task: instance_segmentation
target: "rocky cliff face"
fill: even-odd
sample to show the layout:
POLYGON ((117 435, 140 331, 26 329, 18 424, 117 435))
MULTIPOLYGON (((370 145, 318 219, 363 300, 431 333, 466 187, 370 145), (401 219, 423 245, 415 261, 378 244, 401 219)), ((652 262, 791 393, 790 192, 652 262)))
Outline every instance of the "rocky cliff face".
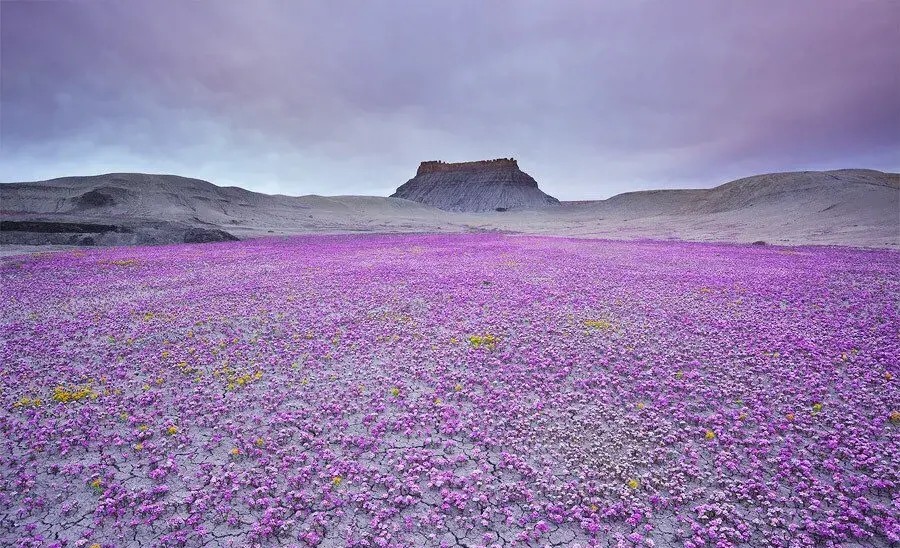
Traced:
POLYGON ((519 169, 515 159, 500 159, 458 163, 435 161, 421 162, 415 177, 399 187, 392 196, 418 202, 444 210, 472 212, 500 211, 538 208, 559 204, 558 200, 542 192, 533 178, 519 169))

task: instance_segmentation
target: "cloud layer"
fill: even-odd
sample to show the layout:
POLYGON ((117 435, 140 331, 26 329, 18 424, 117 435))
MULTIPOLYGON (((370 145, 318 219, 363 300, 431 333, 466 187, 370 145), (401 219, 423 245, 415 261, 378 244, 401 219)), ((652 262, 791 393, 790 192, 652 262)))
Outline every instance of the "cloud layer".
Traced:
POLYGON ((826 0, 730 3, 712 1, 530 2, 367 2, 136 2, 3 2, 0 98, 0 182, 115 171, 171 172, 262 191, 290 194, 387 194, 413 175, 419 161, 429 159, 453 161, 514 156, 546 191, 563 199, 597 198, 640 188, 713 185, 735 177, 767 171, 848 167, 900 170, 900 54, 896 44, 900 8, 895 2, 826 0))

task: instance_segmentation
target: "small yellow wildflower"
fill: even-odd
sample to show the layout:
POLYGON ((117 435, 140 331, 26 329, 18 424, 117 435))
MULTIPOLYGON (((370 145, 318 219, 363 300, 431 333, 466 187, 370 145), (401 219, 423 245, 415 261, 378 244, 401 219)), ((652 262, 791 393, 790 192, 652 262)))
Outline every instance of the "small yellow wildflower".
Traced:
POLYGON ((889 416, 892 423, 896 424, 900 423, 900 411, 894 411, 891 412, 889 416))
POLYGON ((628 479, 627 486, 631 489, 637 489, 640 485, 638 480, 633 478, 629 480, 628 479))
POLYGON ((893 376, 891 372, 885 372, 884 374, 884 378, 889 381, 893 379, 893 376))
POLYGON ((400 389, 397 387, 393 387, 390 389, 390 393, 392 397, 397 397, 400 393, 400 389))
POLYGON ((236 447, 233 447, 229 452, 230 455, 233 456, 237 456, 240 454, 240 450, 236 447))
POLYGON ((677 371, 675 374, 675 378, 678 380, 680 380, 682 379, 684 375, 683 371, 677 371))
POLYGON ((642 410, 645 408, 645 404, 643 402, 639 402, 635 405, 638 410, 642 410))
POLYGON ((166 430, 169 435, 174 435, 178 433, 179 432, 179 428, 178 427, 174 425, 170 425, 166 430))
POLYGON ((102 548, 101 544, 99 543, 94 543, 90 545, 89 548, 102 548))
POLYGON ((139 443, 134 445, 134 449, 137 451, 139 451, 143 450, 143 443, 139 443))
POLYGON ((88 384, 82 387, 77 387, 67 388, 63 386, 57 386, 54 390, 52 397, 54 401, 61 403, 67 403, 80 401, 87 398, 94 399, 98 398, 98 394, 92 390, 90 384, 88 384))
POLYGON ((332 486, 336 487, 340 486, 344 479, 340 476, 334 476, 331 481, 332 486))
POLYGON ((440 405, 442 402, 441 398, 435 398, 434 400, 434 404, 436 405, 440 405))
POLYGON ((822 403, 817 403, 812 404, 812 409, 813 413, 817 413, 821 411, 823 407, 822 403))
POLYGON ((583 324, 587 327, 596 329, 605 330, 612 328, 612 324, 610 321, 603 319, 595 319, 593 320, 584 320, 583 324))
POLYGON ((13 404, 13 408, 28 407, 40 407, 42 404, 42 400, 38 398, 22 397, 17 401, 13 404))
POLYGON ((264 447, 265 443, 264 439, 262 438, 257 438, 255 441, 255 445, 260 448, 264 447))
POLYGON ((791 422, 794 421, 795 417, 795 414, 793 413, 789 413, 786 415, 786 419, 791 422))
POLYGON ((475 348, 479 348, 483 347, 492 350, 496 347, 498 340, 495 336, 488 334, 486 335, 473 335, 468 337, 468 342, 475 348))
POLYGON ((96 491, 98 492, 102 491, 102 481, 99 477, 90 482, 90 486, 96 491))
POLYGON ((716 436, 716 434, 711 430, 706 430, 705 437, 706 440, 713 440, 716 436))
POLYGON ((457 392, 458 392, 462 391, 463 387, 462 384, 458 383, 454 386, 454 391, 457 392))

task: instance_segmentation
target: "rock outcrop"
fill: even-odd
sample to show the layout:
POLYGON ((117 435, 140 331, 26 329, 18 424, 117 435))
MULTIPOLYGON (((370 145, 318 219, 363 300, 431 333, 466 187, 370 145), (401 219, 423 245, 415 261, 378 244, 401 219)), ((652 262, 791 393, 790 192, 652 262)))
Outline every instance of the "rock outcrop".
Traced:
POLYGON ((539 208, 559 204, 558 200, 542 192, 533 178, 519 169, 516 159, 502 159, 457 163, 448 163, 440 161, 427 161, 420 164, 415 177, 399 187, 391 197, 416 201, 440 209, 450 211, 475 212, 501 211, 539 208))
POLYGON ((31 218, 27 220, 0 220, 0 245, 48 245, 103 246, 222 242, 239 240, 234 235, 216 228, 195 227, 184 223, 140 220, 113 220, 118 224, 107 224, 60 221, 58 217, 43 221, 39 218, 31 218))

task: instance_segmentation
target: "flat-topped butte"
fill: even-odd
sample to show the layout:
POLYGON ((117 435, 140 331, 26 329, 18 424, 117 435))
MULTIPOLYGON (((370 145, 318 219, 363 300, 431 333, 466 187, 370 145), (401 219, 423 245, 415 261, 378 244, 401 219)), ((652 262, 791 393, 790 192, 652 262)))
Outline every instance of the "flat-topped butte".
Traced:
POLYGON ((559 204, 557 199, 542 192, 533 178, 519 168, 517 161, 511 157, 490 160, 450 163, 439 161, 425 161, 420 164, 415 177, 400 187, 392 196, 418 202, 447 211, 474 212, 502 212, 510 210, 536 209, 559 204))

